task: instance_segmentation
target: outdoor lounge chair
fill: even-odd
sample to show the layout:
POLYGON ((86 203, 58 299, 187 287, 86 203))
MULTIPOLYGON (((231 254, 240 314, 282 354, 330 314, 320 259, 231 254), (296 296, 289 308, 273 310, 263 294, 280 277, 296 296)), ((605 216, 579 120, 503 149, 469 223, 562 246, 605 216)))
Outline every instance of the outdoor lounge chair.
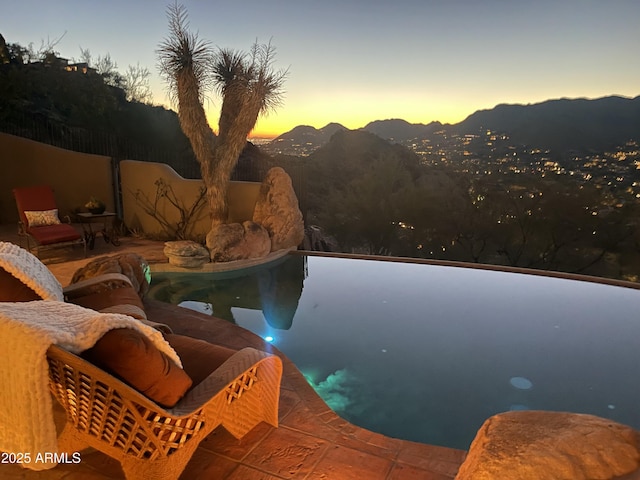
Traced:
POLYGON ((67 223, 62 223, 59 218, 53 190, 47 185, 14 188, 13 193, 19 214, 19 235, 26 239, 27 249, 38 253, 41 248, 45 247, 75 245, 82 245, 86 257, 86 241, 84 235, 70 225, 70 218, 66 218, 67 223))
POLYGON ((133 388, 84 359, 52 344, 47 353, 51 390, 66 412, 67 422, 58 440, 59 452, 73 453, 92 447, 119 461, 128 480, 177 479, 202 440, 220 424, 235 437, 240 438, 262 421, 277 427, 279 388, 282 366, 279 358, 251 348, 245 348, 235 353, 192 389, 172 409, 163 408, 133 388))
MULTIPOLYGON (((76 355, 56 344, 51 344, 46 351, 49 389, 65 411, 67 421, 58 439, 58 452, 71 454, 92 447, 119 461, 127 479, 177 479, 202 440, 218 426, 222 426, 236 438, 240 438, 262 421, 277 427, 282 362, 279 357, 251 348, 233 350, 197 339, 165 332, 164 337, 182 362, 183 370, 172 362, 143 334, 133 328, 113 328, 100 337, 94 346, 76 355)), ((21 302, 68 306, 59 299, 66 298, 74 302, 97 305, 104 311, 131 310, 145 320, 144 307, 127 277, 116 273, 105 274, 73 284, 64 290, 46 267, 33 255, 13 244, 0 241, 0 300, 10 307, 21 302), (107 289, 96 288, 95 283, 102 283, 107 289)), ((75 306, 83 312, 92 311, 75 306)))

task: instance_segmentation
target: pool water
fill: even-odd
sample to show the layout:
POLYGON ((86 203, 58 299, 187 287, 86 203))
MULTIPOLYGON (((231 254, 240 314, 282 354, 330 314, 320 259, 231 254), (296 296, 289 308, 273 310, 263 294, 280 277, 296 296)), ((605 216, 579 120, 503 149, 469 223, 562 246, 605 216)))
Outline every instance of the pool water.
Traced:
POLYGON ((342 417, 357 425, 393 437, 467 450, 483 420, 496 413, 524 408, 596 414, 640 429, 640 383, 637 378, 637 367, 640 363, 640 290, 572 280, 477 269, 344 258, 290 255, 270 264, 233 273, 208 274, 154 273, 150 296, 159 300, 187 306, 234 322, 271 341, 296 364, 323 399, 342 417))

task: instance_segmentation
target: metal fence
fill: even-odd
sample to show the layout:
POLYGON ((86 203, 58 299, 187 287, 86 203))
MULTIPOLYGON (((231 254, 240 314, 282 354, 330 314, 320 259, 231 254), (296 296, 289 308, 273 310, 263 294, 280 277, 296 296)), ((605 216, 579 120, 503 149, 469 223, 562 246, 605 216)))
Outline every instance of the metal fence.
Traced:
POLYGON ((80 127, 71 127, 51 120, 43 116, 37 115, 25 115, 20 118, 12 117, 11 121, 0 121, 0 131, 72 151, 108 156, 113 158, 117 161, 126 160, 152 161, 169 165, 184 178, 201 178, 199 165, 191 150, 186 151, 170 150, 158 148, 151 145, 145 145, 135 142, 128 138, 105 131, 88 130, 80 127))

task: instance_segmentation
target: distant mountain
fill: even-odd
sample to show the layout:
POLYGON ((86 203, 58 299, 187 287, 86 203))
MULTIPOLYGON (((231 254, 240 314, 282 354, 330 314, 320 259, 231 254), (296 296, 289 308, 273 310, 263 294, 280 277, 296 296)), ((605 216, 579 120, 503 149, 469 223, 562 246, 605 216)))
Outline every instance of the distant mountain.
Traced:
MULTIPOLYGON (((513 145, 523 145, 552 150, 556 155, 572 151, 588 152, 593 151, 602 152, 631 140, 640 141, 640 96, 632 99, 616 96, 611 96, 593 100, 581 99, 566 99, 552 100, 530 105, 499 105, 492 109, 477 111, 458 124, 451 125, 434 122, 427 124, 413 124, 401 119, 380 120, 369 123, 362 130, 372 133, 386 140, 402 144, 415 141, 436 139, 436 132, 457 135, 477 134, 482 131, 489 130, 508 135, 513 145)), ((330 124, 320 130, 310 127, 297 127, 277 138, 265 148, 268 152, 297 154, 295 148, 304 150, 307 155, 326 143, 336 131, 346 129, 338 124, 330 124)))
POLYGON ((388 120, 381 120, 372 122, 366 125, 363 130, 376 134, 382 138, 399 142, 404 142, 419 138, 426 138, 434 132, 442 129, 443 125, 439 122, 432 122, 427 125, 423 124, 413 124, 401 119, 392 119, 388 120))
POLYGON ((265 151, 272 154, 281 153, 295 153, 299 155, 307 155, 322 145, 328 142, 331 137, 337 132, 347 130, 345 127, 338 123, 331 123, 320 129, 304 125, 296 127, 290 131, 283 134, 261 147, 265 151))
POLYGON ((471 134, 485 129, 508 134, 513 143, 535 146, 558 152, 564 152, 572 150, 586 151, 590 150, 603 151, 624 143, 631 139, 640 141, 640 96, 633 99, 613 96, 593 100, 581 99, 567 99, 553 100, 531 105, 499 105, 492 109, 475 112, 462 122, 452 127, 452 131, 459 134, 471 134))

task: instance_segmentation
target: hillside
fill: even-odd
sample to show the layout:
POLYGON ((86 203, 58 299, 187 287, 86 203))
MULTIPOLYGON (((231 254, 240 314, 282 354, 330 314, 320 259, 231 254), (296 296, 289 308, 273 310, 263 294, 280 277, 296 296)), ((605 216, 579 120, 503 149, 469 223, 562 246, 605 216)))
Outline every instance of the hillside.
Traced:
POLYGON ((413 124, 401 119, 391 119, 371 122, 364 127, 363 130, 373 133, 383 138, 399 142, 404 142, 419 138, 426 138, 436 131, 442 129, 443 125, 439 122, 432 122, 427 125, 423 124, 413 124))
POLYGON ((396 167, 406 173, 411 180, 418 177, 422 171, 419 158, 412 152, 403 146, 396 144, 392 144, 369 132, 348 130, 345 129, 334 134, 326 144, 319 148, 305 159, 305 174, 307 179, 314 179, 307 182, 310 211, 321 211, 324 207, 324 203, 334 192, 346 189, 350 183, 372 169, 384 166, 396 167))
POLYGON ((261 147, 267 152, 274 154, 280 154, 282 153, 306 156, 314 150, 328 142, 333 135, 337 132, 347 130, 344 126, 338 123, 331 123, 320 129, 317 129, 311 126, 302 125, 296 127, 290 131, 283 134, 261 147))
MULTIPOLYGON (((177 113, 164 107, 135 102, 127 101, 123 89, 106 84, 102 76, 94 72, 84 73, 42 64, 2 64, 0 71, 0 131, 73 150, 110 156, 120 159, 129 159, 167 163, 185 178, 200 178, 200 167, 194 155, 189 141, 182 131, 177 113)), ((248 143, 239 160, 234 179, 245 180, 260 180, 272 160, 256 147, 248 143)))
MULTIPOLYGON (((492 109, 475 112, 460 123, 452 125, 435 122, 428 124, 413 124, 401 119, 378 120, 368 123, 362 130, 372 133, 384 139, 403 144, 425 140, 437 142, 437 134, 456 135, 474 135, 489 130, 508 135, 513 145, 524 145, 552 151, 558 155, 572 151, 587 152, 593 151, 602 152, 631 140, 640 141, 640 96, 632 99, 614 96, 594 100, 580 99, 567 99, 553 100, 531 105, 499 105, 492 109)), ((296 150, 304 150, 304 154, 308 155, 328 141, 327 132, 310 127, 297 127, 265 146, 266 150, 275 153, 302 154, 296 150)))
POLYGON ((475 112, 462 122, 453 126, 451 131, 461 134, 470 134, 486 129, 508 134, 513 143, 534 146, 558 152, 577 151, 604 151, 626 142, 631 139, 640 140, 640 96, 633 99, 614 96, 594 100, 578 99, 552 100, 532 105, 499 105, 492 109, 475 112))

